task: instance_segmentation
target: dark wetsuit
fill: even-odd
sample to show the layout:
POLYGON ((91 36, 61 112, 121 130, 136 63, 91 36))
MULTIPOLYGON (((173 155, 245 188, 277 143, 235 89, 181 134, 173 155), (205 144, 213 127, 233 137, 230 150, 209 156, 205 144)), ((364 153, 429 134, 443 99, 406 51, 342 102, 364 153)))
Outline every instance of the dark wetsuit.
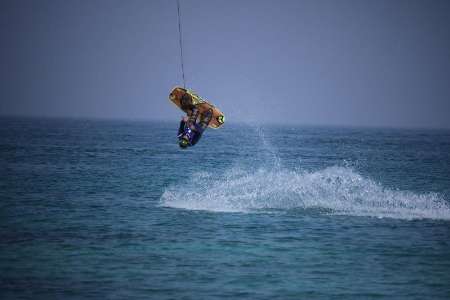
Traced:
POLYGON ((185 93, 181 99, 181 103, 183 111, 187 113, 188 118, 187 122, 181 119, 180 125, 178 131, 178 138, 180 139, 188 137, 189 143, 192 146, 196 144, 199 140, 204 131, 207 127, 212 117, 212 109, 210 109, 204 113, 200 115, 199 108, 192 104, 192 99, 188 93, 185 93), (187 135, 188 127, 192 130, 187 135), (199 116, 200 116, 200 120, 197 124, 197 120, 199 116))

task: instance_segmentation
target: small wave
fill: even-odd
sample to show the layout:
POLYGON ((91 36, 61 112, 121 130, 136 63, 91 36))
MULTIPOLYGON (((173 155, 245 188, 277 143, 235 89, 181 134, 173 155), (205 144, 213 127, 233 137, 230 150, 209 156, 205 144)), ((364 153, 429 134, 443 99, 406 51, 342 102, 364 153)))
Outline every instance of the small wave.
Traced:
POLYGON ((252 212, 267 209, 280 209, 284 210, 298 208, 304 209, 317 208, 328 211, 333 214, 377 217, 382 218, 386 217, 402 219, 441 219, 450 220, 450 207, 442 196, 436 193, 419 194, 408 191, 401 191, 388 189, 370 179, 365 178, 351 168, 336 166, 313 172, 284 170, 279 168, 269 169, 262 168, 255 171, 248 171, 237 168, 232 168, 219 178, 214 174, 206 172, 195 174, 189 181, 179 185, 167 187, 160 199, 161 206, 194 210, 203 210, 221 212, 252 212))

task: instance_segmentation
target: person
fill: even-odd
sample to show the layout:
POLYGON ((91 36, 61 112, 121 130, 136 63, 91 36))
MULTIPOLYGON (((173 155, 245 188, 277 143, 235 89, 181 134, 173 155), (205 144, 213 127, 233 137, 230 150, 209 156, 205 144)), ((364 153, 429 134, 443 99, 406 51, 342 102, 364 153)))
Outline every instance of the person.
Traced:
POLYGON ((191 95, 189 93, 185 93, 181 98, 180 102, 181 108, 187 115, 183 117, 180 123, 178 131, 179 146, 184 149, 190 146, 194 146, 200 139, 203 133, 208 126, 213 116, 213 112, 211 108, 202 113, 200 111, 193 103, 191 95))

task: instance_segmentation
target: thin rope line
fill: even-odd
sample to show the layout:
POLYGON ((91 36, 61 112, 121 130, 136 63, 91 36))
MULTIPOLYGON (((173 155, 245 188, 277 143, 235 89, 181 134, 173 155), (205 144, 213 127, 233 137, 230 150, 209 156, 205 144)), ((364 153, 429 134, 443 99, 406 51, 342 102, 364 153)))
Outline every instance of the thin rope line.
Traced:
POLYGON ((182 44, 182 30, 180 12, 180 4, 179 0, 177 0, 178 18, 179 37, 179 41, 181 58, 181 64, 183 83, 183 87, 186 88, 186 83, 185 79, 184 66, 183 49, 182 44))

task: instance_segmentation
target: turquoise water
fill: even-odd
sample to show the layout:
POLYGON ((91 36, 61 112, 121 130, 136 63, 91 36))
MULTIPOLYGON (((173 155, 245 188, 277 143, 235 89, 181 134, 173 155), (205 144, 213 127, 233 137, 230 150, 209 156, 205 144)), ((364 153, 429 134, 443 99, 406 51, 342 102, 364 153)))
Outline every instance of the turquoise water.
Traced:
POLYGON ((208 130, 196 146, 186 151, 180 150, 176 143, 177 123, 2 118, 0 122, 0 242, 0 299, 450 299, 450 130, 425 130, 305 127, 252 124, 228 124, 219 130, 208 130))

